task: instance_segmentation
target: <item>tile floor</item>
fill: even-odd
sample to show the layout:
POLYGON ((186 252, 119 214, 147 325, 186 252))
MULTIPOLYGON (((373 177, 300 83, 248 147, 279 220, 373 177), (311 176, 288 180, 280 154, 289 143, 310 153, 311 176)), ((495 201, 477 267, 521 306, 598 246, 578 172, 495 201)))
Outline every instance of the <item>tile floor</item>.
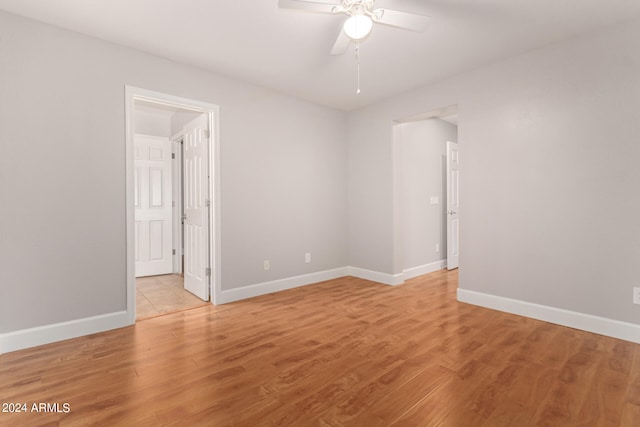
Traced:
POLYGON ((136 319, 140 320, 151 317, 201 306, 209 303, 202 300, 187 291, 183 287, 183 276, 176 274, 168 274, 170 275, 151 276, 136 278, 136 319))

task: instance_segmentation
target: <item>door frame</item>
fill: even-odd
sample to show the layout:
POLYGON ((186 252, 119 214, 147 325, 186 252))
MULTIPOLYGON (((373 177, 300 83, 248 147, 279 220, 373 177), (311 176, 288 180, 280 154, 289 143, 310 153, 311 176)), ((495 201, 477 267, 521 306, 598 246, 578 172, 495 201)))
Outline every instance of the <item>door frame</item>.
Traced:
POLYGON ((170 138, 172 155, 175 161, 172 170, 172 190, 174 201, 172 209, 172 223, 174 252, 172 258, 173 272, 177 274, 183 273, 182 263, 183 251, 183 244, 182 219, 183 209, 182 205, 183 195, 183 182, 182 136, 170 138))
MULTIPOLYGON (((457 104, 453 104, 447 106, 401 118, 391 120, 391 140, 393 179, 392 227, 393 229, 393 275, 394 285, 403 283, 407 274, 404 268, 404 260, 403 247, 405 230, 403 222, 401 219, 403 215, 402 208, 402 169, 400 162, 402 148, 401 139, 396 131, 396 125, 404 123, 416 122, 433 118, 437 118, 442 119, 454 115, 459 115, 459 109, 457 104)), ((443 254, 441 266, 437 269, 447 269, 448 261, 447 254, 443 254)), ((443 232, 447 234, 446 220, 443 224, 443 232)), ((460 124, 458 124, 458 143, 460 143, 460 124)), ((449 180, 447 176, 443 183, 444 185, 449 180)), ((446 209, 442 209, 442 214, 444 217, 446 209)))
POLYGON ((125 253, 126 275, 126 306, 128 324, 134 324, 136 320, 135 254, 135 220, 134 197, 134 124, 135 100, 141 100, 179 107, 208 115, 210 136, 209 141, 209 199, 213 202, 209 214, 209 264, 213 270, 209 280, 210 300, 215 305, 219 299, 221 292, 221 237, 220 220, 221 216, 220 201, 220 156, 219 105, 175 96, 163 93, 126 85, 125 90, 125 179, 126 249, 125 253))
POLYGON ((445 224, 447 244, 446 265, 447 270, 450 270, 459 268, 459 178, 459 151, 457 142, 447 141, 446 144, 447 157, 446 172, 446 201, 445 224), (457 181, 452 182, 451 175, 451 161, 450 156, 455 143, 456 157, 455 161, 458 173, 457 181), (452 212, 451 199, 454 183, 456 187, 455 191, 457 199, 457 203, 455 206, 455 211, 452 212), (453 267, 451 261, 455 256, 455 267, 453 267), (455 227, 452 225, 455 219, 455 227), (451 254, 455 251, 455 255, 451 254))

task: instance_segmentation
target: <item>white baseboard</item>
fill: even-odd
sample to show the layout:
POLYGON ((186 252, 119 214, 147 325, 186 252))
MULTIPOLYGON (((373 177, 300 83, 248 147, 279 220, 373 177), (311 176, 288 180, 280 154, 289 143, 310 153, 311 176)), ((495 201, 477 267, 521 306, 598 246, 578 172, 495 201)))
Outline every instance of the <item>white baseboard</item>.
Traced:
POLYGON ((348 275, 348 271, 347 267, 334 269, 328 270, 297 276, 245 286, 236 289, 222 290, 219 296, 216 300, 216 304, 222 304, 249 298, 298 287, 346 276, 348 275))
POLYGON ((323 271, 266 282, 249 285, 234 289, 222 290, 216 300, 216 304, 223 304, 289 289, 346 276, 352 276, 389 285, 398 285, 404 283, 404 273, 393 275, 360 268, 347 266, 330 270, 323 271))
POLYGON ((501 311, 548 322, 572 328, 620 339, 640 344, 640 325, 615 320, 587 314, 521 301, 463 289, 458 289, 457 294, 458 301, 472 304, 501 311))
POLYGON ((404 283, 405 276, 404 273, 394 274, 383 273, 351 266, 347 267, 348 275, 360 278, 377 282, 388 285, 395 286, 404 283))
POLYGON ((403 271, 404 275, 404 280, 406 280, 423 275, 427 274, 446 268, 446 260, 441 260, 434 262, 415 267, 410 268, 403 271))
POLYGON ((126 311, 122 311, 108 314, 59 323, 10 332, 4 334, 0 334, 0 354, 4 353, 51 343, 118 328, 129 325, 126 311))
MULTIPOLYGON (((126 311, 113 313, 33 328, 0 334, 0 354, 64 340, 123 327, 132 324, 126 311)), ((216 304, 222 304, 315 283, 347 276, 352 276, 394 286, 403 283, 407 273, 393 274, 383 273, 371 270, 348 266, 339 268, 250 285, 235 289, 222 290, 216 299, 216 304)), ((440 269, 435 267, 434 263, 408 270, 410 275, 416 276, 440 269), (418 272, 418 268, 423 269, 418 272)))

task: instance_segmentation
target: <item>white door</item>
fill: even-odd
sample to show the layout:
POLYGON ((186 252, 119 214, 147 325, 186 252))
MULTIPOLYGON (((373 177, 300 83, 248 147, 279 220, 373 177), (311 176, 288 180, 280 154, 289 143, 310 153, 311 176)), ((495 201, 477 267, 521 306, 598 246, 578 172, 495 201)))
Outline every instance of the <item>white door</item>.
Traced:
POLYGON ((447 217, 447 270, 458 268, 459 262, 459 217, 458 213, 459 205, 459 155, 457 143, 448 141, 447 144, 447 209, 446 213, 447 217))
POLYGON ((135 157, 134 172, 135 188, 134 193, 135 215, 135 267, 136 277, 165 274, 169 274, 173 271, 172 248, 172 199, 171 144, 168 139, 141 135, 135 135, 134 144, 135 157))
POLYGON ((208 182, 208 153, 209 141, 208 118, 204 113, 184 127, 183 153, 184 161, 184 288, 205 301, 209 299, 209 276, 207 272, 209 265, 209 232, 208 228, 209 218, 208 195, 209 191, 208 182))

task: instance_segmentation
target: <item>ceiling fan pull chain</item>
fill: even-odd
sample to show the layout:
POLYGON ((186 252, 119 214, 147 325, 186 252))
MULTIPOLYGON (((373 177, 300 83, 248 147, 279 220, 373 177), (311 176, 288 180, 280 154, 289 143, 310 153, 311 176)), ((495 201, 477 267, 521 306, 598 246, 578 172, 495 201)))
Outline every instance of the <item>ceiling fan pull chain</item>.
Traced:
POLYGON ((360 89, 360 64, 359 55, 360 41, 359 39, 356 43, 356 49, 355 47, 356 52, 357 68, 357 89, 356 94, 360 94, 361 90, 360 89))

